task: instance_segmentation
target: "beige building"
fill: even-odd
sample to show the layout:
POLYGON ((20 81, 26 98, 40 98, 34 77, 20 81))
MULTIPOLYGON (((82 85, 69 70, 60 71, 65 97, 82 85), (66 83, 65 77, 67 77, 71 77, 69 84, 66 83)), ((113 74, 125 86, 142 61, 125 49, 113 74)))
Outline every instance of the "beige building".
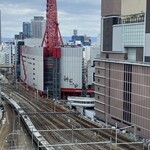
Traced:
POLYGON ((95 100, 96 98, 95 106, 96 118, 102 120, 111 124, 115 126, 116 122, 120 128, 122 127, 133 126, 128 129, 129 130, 136 133, 136 137, 143 137, 149 139, 150 135, 150 78, 150 64, 139 63, 135 63, 129 62, 125 60, 118 60, 118 58, 125 59, 127 54, 121 53, 115 54, 117 53, 106 53, 102 53, 100 60, 96 60, 95 81, 95 100))
POLYGON ((121 15, 128 15, 140 13, 146 12, 146 0, 122 0, 121 3, 121 15))

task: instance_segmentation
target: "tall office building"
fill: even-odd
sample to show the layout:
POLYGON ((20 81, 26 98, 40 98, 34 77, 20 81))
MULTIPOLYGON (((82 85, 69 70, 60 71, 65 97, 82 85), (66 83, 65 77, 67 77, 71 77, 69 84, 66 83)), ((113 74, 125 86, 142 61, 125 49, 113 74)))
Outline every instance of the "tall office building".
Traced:
POLYGON ((101 41, 103 45, 101 48, 101 57, 95 61, 95 103, 95 108, 96 118, 102 120, 115 126, 117 122, 119 128, 126 127, 130 127, 126 129, 132 132, 136 138, 141 137, 145 139, 149 139, 150 135, 150 93, 149 95, 150 87, 150 63, 144 63, 146 62, 150 62, 150 9, 150 0, 122 0, 117 4, 117 0, 112 1, 106 0, 102 0, 102 37, 101 41), (105 7, 107 4, 110 8, 105 7), (118 8, 115 6, 119 5, 118 8))
POLYGON ((31 38, 31 23, 27 22, 23 22, 23 33, 25 38, 31 38))
POLYGON ((0 45, 1 43, 1 9, 0 11, 0 45))
POLYGON ((137 61, 150 62, 150 55, 149 48, 146 47, 149 45, 149 39, 150 39, 147 32, 147 29, 149 29, 149 19, 150 13, 148 8, 146 9, 149 5, 148 6, 149 1, 145 0, 111 0, 113 1, 106 0, 102 0, 102 13, 101 38, 101 51, 118 51, 127 52, 128 56, 128 60, 137 61))
POLYGON ((118 23, 119 19, 118 19, 121 14, 121 0, 102 0, 102 2, 101 7, 102 5, 101 12, 102 17, 101 22, 101 50, 106 51, 112 51, 112 39, 113 31, 112 27, 113 25, 118 23))
POLYGON ((31 20, 31 26, 32 34, 32 38, 42 38, 44 34, 46 26, 46 22, 44 18, 45 17, 39 16, 35 16, 34 19, 31 20))

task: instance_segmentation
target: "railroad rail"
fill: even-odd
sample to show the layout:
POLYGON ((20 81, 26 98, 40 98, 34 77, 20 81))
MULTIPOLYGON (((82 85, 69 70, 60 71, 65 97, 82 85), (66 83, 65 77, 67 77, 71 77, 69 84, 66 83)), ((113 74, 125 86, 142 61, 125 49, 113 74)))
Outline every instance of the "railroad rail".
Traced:
MULTIPOLYGON (((71 150, 76 148, 84 150, 90 149, 88 150, 106 150, 110 149, 117 150, 145 150, 148 149, 142 145, 144 144, 141 143, 132 141, 118 135, 118 140, 116 144, 115 141, 115 136, 116 130, 108 129, 104 128, 101 126, 95 123, 95 124, 86 120, 80 116, 80 115, 73 112, 74 113, 68 113, 67 114, 68 110, 62 106, 60 106, 54 102, 52 101, 47 101, 38 99, 35 99, 35 97, 30 91, 26 91, 23 89, 19 88, 20 95, 18 92, 19 91, 14 88, 10 90, 5 89, 8 93, 8 90, 12 97, 18 101, 17 103, 20 105, 19 111, 23 111, 22 114, 24 116, 28 116, 31 121, 32 119, 32 122, 34 126, 41 136, 43 136, 45 140, 49 143, 47 146, 53 146, 54 149, 60 149, 71 150), (89 129, 94 129, 92 130, 89 129)), ((43 148, 42 144, 39 142, 37 142, 38 148, 43 148)), ((31 137, 35 137, 34 136, 31 130, 31 137)))

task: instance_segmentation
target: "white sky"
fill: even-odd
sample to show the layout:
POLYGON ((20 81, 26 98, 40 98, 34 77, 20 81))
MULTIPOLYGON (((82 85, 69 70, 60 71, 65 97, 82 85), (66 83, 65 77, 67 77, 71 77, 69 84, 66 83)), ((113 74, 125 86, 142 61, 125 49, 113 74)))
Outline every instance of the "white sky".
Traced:
MULTIPOLYGON (((57 0, 58 8, 58 16, 60 27, 60 29, 62 36, 71 36, 73 33, 73 29, 77 29, 79 35, 83 35, 86 34, 90 36, 96 37, 100 32, 100 0, 57 0)), ((17 34, 22 31, 22 22, 30 22, 31 19, 35 16, 41 15, 45 17, 46 4, 46 0, 0 0, 0 7, 2 15, 2 37, 13 38, 15 34, 17 34)))

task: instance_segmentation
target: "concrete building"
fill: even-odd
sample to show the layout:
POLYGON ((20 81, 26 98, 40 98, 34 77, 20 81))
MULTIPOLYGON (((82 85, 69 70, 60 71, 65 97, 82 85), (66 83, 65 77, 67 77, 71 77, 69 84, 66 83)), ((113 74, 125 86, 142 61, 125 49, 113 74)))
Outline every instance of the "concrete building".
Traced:
MULTIPOLYGON (((27 85, 29 89, 34 89, 38 90, 39 94, 52 96, 52 98, 61 98, 59 97, 60 95, 63 99, 67 99, 67 96, 72 96, 81 95, 83 83, 82 82, 82 67, 83 56, 82 47, 62 47, 61 50, 61 58, 57 60, 51 57, 48 57, 44 55, 44 49, 38 45, 31 45, 27 39, 28 42, 25 39, 25 45, 28 43, 29 45, 31 46, 23 46, 22 47, 20 51, 20 66, 21 70, 20 79, 27 85), (57 76, 55 76, 55 73, 57 68, 57 76), (57 94, 59 95, 54 95, 57 94)), ((18 62, 18 67, 19 65, 19 60, 18 62)))
POLYGON ((77 96, 81 95, 82 91, 83 82, 82 81, 82 73, 83 65, 82 67, 83 59, 83 54, 82 47, 76 47, 74 48, 70 47, 66 47, 61 49, 60 67, 61 71, 60 72, 61 76, 60 74, 61 91, 61 94, 63 99, 67 99, 67 96, 72 95, 77 96))
POLYGON ((1 36, 1 9, 0 11, 0 46, 2 41, 1 36))
POLYGON ((150 14, 149 9, 149 1, 147 0, 133 0, 132 2, 128 0, 124 1, 125 0, 120 0, 110 1, 102 1, 102 24, 101 29, 102 33, 101 40, 101 51, 118 51, 127 52, 128 56, 128 60, 133 61, 137 61, 150 62, 150 52, 148 46, 149 48, 149 18, 150 14), (110 9, 108 8, 111 7, 110 9))
POLYGON ((29 86, 33 87, 34 88, 38 89, 39 93, 40 91, 43 92, 44 90, 44 83, 43 85, 44 77, 44 64, 43 66, 44 61, 43 52, 43 48, 41 47, 36 47, 36 50, 35 47, 31 47, 23 46, 20 52, 20 62, 21 72, 20 76, 21 80, 29 86))
POLYGON ((19 32, 19 34, 15 34, 14 37, 15 40, 24 40, 25 37, 23 32, 19 32))
POLYGON ((15 72, 16 80, 20 81, 21 69, 20 70, 21 65, 20 67, 21 64, 20 59, 20 54, 21 48, 24 44, 24 41, 20 40, 16 40, 15 43, 15 72))
POLYGON ((73 42, 75 44, 73 45, 84 46, 90 46, 91 44, 91 37, 90 37, 86 35, 78 35, 78 31, 77 30, 73 30, 73 34, 72 38, 70 42, 73 42))
POLYGON ((90 49, 90 58, 87 62, 87 87, 90 89, 94 89, 95 75, 95 59, 98 58, 99 58, 100 54, 100 46, 96 45, 95 46, 91 46, 90 49))
POLYGON ((129 1, 131 0, 124 0, 126 1, 122 0, 121 3, 121 15, 127 15, 136 14, 144 12, 146 12, 146 6, 147 0, 135 0, 129 1))
POLYGON ((44 18, 45 17, 39 16, 35 16, 34 19, 31 20, 31 26, 32 34, 32 38, 43 38, 45 31, 46 26, 46 22, 44 18))
POLYGON ((5 64, 5 53, 4 52, 0 52, 0 64, 5 64))
POLYGON ((118 123, 118 127, 128 127, 127 130, 133 132, 135 137, 141 137, 149 140, 150 134, 150 115, 149 117, 150 109, 150 97, 149 93, 150 83, 150 64, 144 62, 150 62, 150 47, 149 43, 150 39, 150 7, 150 1, 146 0, 133 0, 132 2, 128 0, 121 0, 119 4, 120 8, 116 9, 115 1, 111 2, 106 0, 104 0, 102 4, 102 12, 102 34, 101 43, 102 43, 100 59, 95 59, 95 98, 96 100, 95 104, 95 108, 96 118, 104 121, 114 126, 118 123), (105 5, 109 3, 110 7, 115 7, 105 10, 105 5))
POLYGON ((3 43, 1 46, 0 51, 1 55, 0 53, 1 57, 0 55, 1 59, 0 61, 1 63, 0 64, 9 64, 10 65, 15 63, 15 56, 14 55, 15 51, 15 47, 14 42, 5 42, 7 43, 3 43))
POLYGON ((150 115, 149 117, 150 111, 150 92, 149 94, 150 86, 150 64, 139 63, 135 63, 123 60, 127 54, 120 53, 117 58, 117 53, 102 53, 101 59, 95 61, 96 66, 95 75, 95 97, 96 101, 95 104, 95 108, 96 118, 97 118, 115 126, 116 122, 120 128, 123 127, 132 126, 131 128, 127 129, 133 133, 136 132, 136 137, 143 137, 149 140, 150 134, 150 115), (109 55, 109 59, 105 58, 109 55), (122 56, 122 60, 116 60, 121 58, 122 56))
POLYGON ((31 23, 29 22, 23 22, 23 33, 25 38, 31 38, 32 33, 31 30, 31 23))

